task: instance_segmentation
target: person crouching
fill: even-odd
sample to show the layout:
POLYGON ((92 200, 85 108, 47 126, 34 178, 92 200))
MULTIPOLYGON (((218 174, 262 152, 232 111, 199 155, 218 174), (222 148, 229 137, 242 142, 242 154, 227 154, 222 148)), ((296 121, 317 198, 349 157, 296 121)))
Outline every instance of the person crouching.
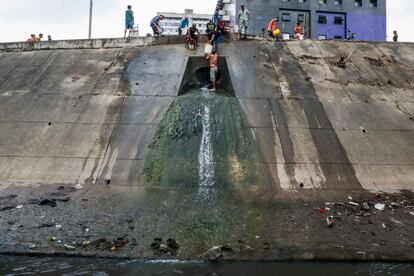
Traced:
POLYGON ((195 47, 198 47, 198 37, 200 34, 199 30, 197 29, 196 24, 193 24, 187 31, 187 47, 189 47, 193 45, 195 50, 195 47))

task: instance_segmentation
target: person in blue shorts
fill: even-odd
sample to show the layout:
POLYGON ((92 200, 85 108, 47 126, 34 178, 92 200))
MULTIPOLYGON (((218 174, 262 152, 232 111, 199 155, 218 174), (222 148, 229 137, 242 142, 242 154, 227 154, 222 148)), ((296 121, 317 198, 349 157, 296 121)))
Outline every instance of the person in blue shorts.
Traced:
POLYGON ((180 21, 179 23, 178 30, 179 35, 182 35, 182 30, 187 27, 189 26, 189 20, 187 16, 184 16, 180 21))
POLYGON ((132 10, 132 6, 130 5, 128 5, 127 10, 125 14, 125 26, 124 37, 126 37, 127 36, 127 32, 129 31, 128 35, 129 38, 130 32, 134 27, 134 13, 132 10))

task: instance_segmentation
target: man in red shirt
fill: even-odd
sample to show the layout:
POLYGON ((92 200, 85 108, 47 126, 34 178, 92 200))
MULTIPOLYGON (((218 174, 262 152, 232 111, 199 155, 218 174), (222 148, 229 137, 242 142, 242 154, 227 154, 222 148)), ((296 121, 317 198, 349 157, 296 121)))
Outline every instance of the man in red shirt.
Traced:
POLYGON ((275 18, 271 20, 268 25, 268 31, 269 37, 275 38, 274 34, 272 33, 279 28, 277 28, 277 22, 280 20, 277 18, 275 18))
POLYGON ((300 23, 298 22, 294 30, 294 35, 295 33, 294 37, 295 39, 300 40, 302 35, 303 35, 303 28, 302 28, 300 23))

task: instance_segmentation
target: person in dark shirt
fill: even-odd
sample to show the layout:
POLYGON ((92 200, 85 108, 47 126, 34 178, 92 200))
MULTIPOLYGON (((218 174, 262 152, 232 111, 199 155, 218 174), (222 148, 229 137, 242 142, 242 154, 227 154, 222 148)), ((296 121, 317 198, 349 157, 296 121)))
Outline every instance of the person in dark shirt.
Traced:
POLYGON ((209 37, 209 42, 212 46, 213 45, 215 51, 218 52, 219 47, 220 43, 224 40, 224 35, 219 31, 217 30, 211 33, 211 37, 209 37))
POLYGON ((196 24, 194 24, 188 29, 187 34, 187 44, 194 44, 197 48, 198 46, 198 37, 200 34, 199 30, 197 29, 196 24))
POLYGON ((216 27, 216 25, 211 21, 213 20, 209 20, 209 21, 206 26, 206 30, 207 34, 208 35, 215 31, 216 27))
POLYGON ((217 30, 221 32, 221 34, 225 35, 227 32, 226 25, 224 21, 225 20, 220 19, 217 24, 217 30))
POLYGON ((393 40, 394 42, 398 42, 398 35, 397 31, 394 31, 393 34, 393 40))
POLYGON ((164 18, 164 16, 162 15, 156 15, 151 21, 150 25, 153 30, 154 36, 157 36, 161 34, 162 33, 162 29, 160 25, 159 26, 159 21, 163 20, 164 18))

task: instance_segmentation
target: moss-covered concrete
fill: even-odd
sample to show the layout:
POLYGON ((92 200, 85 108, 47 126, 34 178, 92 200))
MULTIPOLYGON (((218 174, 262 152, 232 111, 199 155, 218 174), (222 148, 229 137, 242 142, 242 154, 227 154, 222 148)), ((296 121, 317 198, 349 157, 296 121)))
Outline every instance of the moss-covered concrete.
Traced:
POLYGON ((197 187, 199 179, 198 170, 198 157, 202 132, 202 125, 203 107, 207 106, 210 110, 211 132, 211 143, 214 154, 215 172, 215 180, 216 186, 243 186, 267 184, 266 172, 261 168, 254 165, 255 161, 259 152, 254 144, 252 134, 246 126, 245 117, 236 98, 222 96, 218 94, 210 94, 199 89, 178 97, 172 103, 160 125, 149 148, 149 152, 145 164, 145 173, 149 183, 164 186, 180 186, 197 187))

